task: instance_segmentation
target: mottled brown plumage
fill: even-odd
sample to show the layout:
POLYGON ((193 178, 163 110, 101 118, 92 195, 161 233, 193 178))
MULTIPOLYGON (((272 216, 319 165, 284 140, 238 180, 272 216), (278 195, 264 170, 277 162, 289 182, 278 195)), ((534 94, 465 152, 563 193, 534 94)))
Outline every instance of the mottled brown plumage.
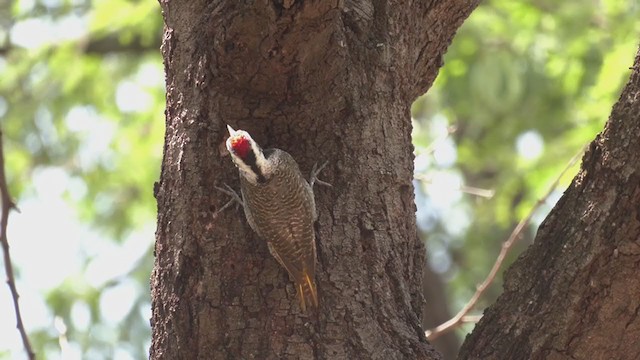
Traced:
POLYGON ((314 225, 316 214, 314 197, 312 186, 305 180, 292 156, 284 151, 277 149, 262 150, 245 131, 229 129, 231 136, 227 142, 227 146, 234 162, 239 167, 243 207, 248 223, 258 236, 267 242, 270 252, 287 271, 295 282, 302 310, 306 311, 308 305, 315 308, 319 305, 315 281, 316 251, 314 225))

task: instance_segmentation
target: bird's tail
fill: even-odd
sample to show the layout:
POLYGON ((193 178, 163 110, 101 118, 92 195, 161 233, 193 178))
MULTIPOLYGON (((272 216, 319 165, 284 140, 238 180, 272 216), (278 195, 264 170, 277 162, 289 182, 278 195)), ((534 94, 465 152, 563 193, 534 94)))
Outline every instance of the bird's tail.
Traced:
POLYGON ((318 306, 318 302, 317 289, 314 278, 305 272, 302 277, 301 281, 297 282, 297 290, 300 301, 300 305, 303 312, 307 312, 307 305, 310 305, 315 310, 318 306))

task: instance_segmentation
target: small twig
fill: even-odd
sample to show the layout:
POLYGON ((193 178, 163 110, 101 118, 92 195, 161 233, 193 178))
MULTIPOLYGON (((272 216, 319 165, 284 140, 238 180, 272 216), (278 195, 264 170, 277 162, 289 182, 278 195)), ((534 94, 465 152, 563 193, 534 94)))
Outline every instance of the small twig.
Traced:
MULTIPOLYGON (((475 196, 487 198, 492 198, 496 192, 494 190, 490 190, 473 187, 471 186, 461 185, 455 189, 457 190, 475 196)), ((457 131, 457 127, 455 125, 447 126, 447 132, 443 134, 437 138, 425 149, 420 154, 430 154, 434 152, 437 145, 441 142, 445 140, 451 135, 457 131)), ((416 174, 414 179, 429 183, 431 183, 431 179, 421 174, 416 174)))
MULTIPOLYGON (((484 189, 465 185, 461 185, 456 187, 455 186, 455 190, 472 195, 476 196, 490 199, 495 195, 495 191, 490 189, 484 189)), ((432 183, 432 179, 422 174, 417 174, 413 177, 417 180, 427 183, 432 183)))
POLYGON ((3 247, 5 271, 7 278, 7 283, 10 289, 12 295, 17 324, 16 326, 20 333, 25 350, 30 360, 35 359, 35 354, 32 348, 23 323, 18 300, 19 296, 16 288, 12 262, 10 256, 8 239, 6 233, 7 228, 9 211, 15 209, 15 205, 11 199, 7 186, 4 165, 4 160, 2 140, 2 132, 0 129, 0 186, 1 206, 2 212, 0 220, 0 241, 3 247))
POLYGON ((459 188, 460 192, 466 193, 480 197, 488 198, 488 199, 492 198, 495 194, 495 190, 491 189, 485 189, 474 187, 463 185, 462 184, 459 188))
POLYGON ((482 317, 482 315, 466 315, 461 318, 461 323, 475 323, 479 322, 482 317))
POLYGON ((67 327, 62 318, 57 315, 54 320, 54 326, 58 332, 58 340, 62 357, 65 358, 69 357, 69 342, 67 336, 66 337, 67 331, 67 327))
POLYGON ((453 330, 465 322, 465 318, 469 312, 476 304, 479 299, 495 278, 503 262, 515 241, 519 239, 523 231, 529 224, 534 214, 538 209, 545 202, 555 189, 561 179, 565 174, 576 162, 584 152, 584 148, 574 156, 560 174, 554 181, 548 189, 545 195, 536 202, 526 217, 518 223, 508 238, 503 244, 500 252, 491 270, 485 280, 477 287, 476 291, 472 297, 462 309, 451 319, 433 329, 425 331, 426 337, 431 341, 453 330))
POLYGON ((435 151, 435 149, 439 143, 440 143, 446 139, 457 131, 457 126, 455 125, 451 125, 447 127, 447 131, 443 134, 438 137, 426 148, 420 153, 423 154, 429 154, 435 151))

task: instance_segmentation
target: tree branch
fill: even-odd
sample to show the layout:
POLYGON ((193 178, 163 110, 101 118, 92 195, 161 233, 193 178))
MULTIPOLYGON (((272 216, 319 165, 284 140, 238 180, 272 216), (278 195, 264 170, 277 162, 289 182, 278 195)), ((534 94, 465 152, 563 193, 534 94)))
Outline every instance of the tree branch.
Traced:
POLYGON ((121 53, 138 54, 152 52, 158 52, 161 44, 160 40, 160 36, 155 36, 152 41, 144 41, 139 35, 126 42, 120 41, 118 34, 113 34, 105 37, 98 37, 89 38, 84 48, 85 53, 89 54, 100 55, 116 53, 121 53))
MULTIPOLYGON (((139 36, 134 38, 127 42, 123 42, 119 39, 118 34, 114 34, 103 37, 89 37, 85 39, 77 40, 76 42, 85 54, 96 55, 100 56, 108 54, 122 53, 135 54, 141 54, 153 52, 158 52, 161 44, 159 37, 154 37, 152 41, 145 41, 139 36)), ((23 48, 15 46, 8 41, 4 46, 0 46, 0 56, 6 56, 12 51, 18 50, 23 48)), ((62 44, 57 43, 47 45, 54 49, 58 47, 62 44)))
POLYGON ((16 288, 12 262, 10 256, 8 239, 6 233, 7 228, 9 211, 16 208, 10 197, 6 181, 2 139, 2 132, 0 129, 0 190, 2 213, 0 220, 0 232, 1 230, 0 241, 2 244, 4 256, 5 271, 7 276, 7 283, 10 289, 12 295, 17 324, 17 328, 19 331, 26 351, 29 359, 35 359, 35 354, 30 344, 22 319, 18 300, 19 296, 16 288))
POLYGON ((451 319, 435 328, 425 332, 426 337, 431 341, 435 340, 440 336, 453 330, 464 323, 473 322, 469 319, 479 320, 479 317, 470 317, 467 315, 494 280, 503 262, 516 240, 520 238, 523 231, 529 224, 533 216, 538 209, 548 198, 558 185, 559 181, 565 174, 576 162, 584 152, 584 147, 580 152, 574 155, 559 175, 554 181, 548 189, 545 195, 536 202, 528 214, 514 229, 507 240, 503 244, 500 252, 490 272, 486 278, 477 288, 475 293, 465 306, 451 319))

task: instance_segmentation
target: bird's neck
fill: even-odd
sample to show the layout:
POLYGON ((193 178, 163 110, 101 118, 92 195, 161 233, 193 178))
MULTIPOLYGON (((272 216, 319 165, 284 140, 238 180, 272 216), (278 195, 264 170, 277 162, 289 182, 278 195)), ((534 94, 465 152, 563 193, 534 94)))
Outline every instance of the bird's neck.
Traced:
POLYGON ((253 146, 244 159, 234 158, 234 160, 242 176, 254 185, 262 184, 266 183, 270 172, 270 168, 269 163, 262 149, 256 145, 253 146))

